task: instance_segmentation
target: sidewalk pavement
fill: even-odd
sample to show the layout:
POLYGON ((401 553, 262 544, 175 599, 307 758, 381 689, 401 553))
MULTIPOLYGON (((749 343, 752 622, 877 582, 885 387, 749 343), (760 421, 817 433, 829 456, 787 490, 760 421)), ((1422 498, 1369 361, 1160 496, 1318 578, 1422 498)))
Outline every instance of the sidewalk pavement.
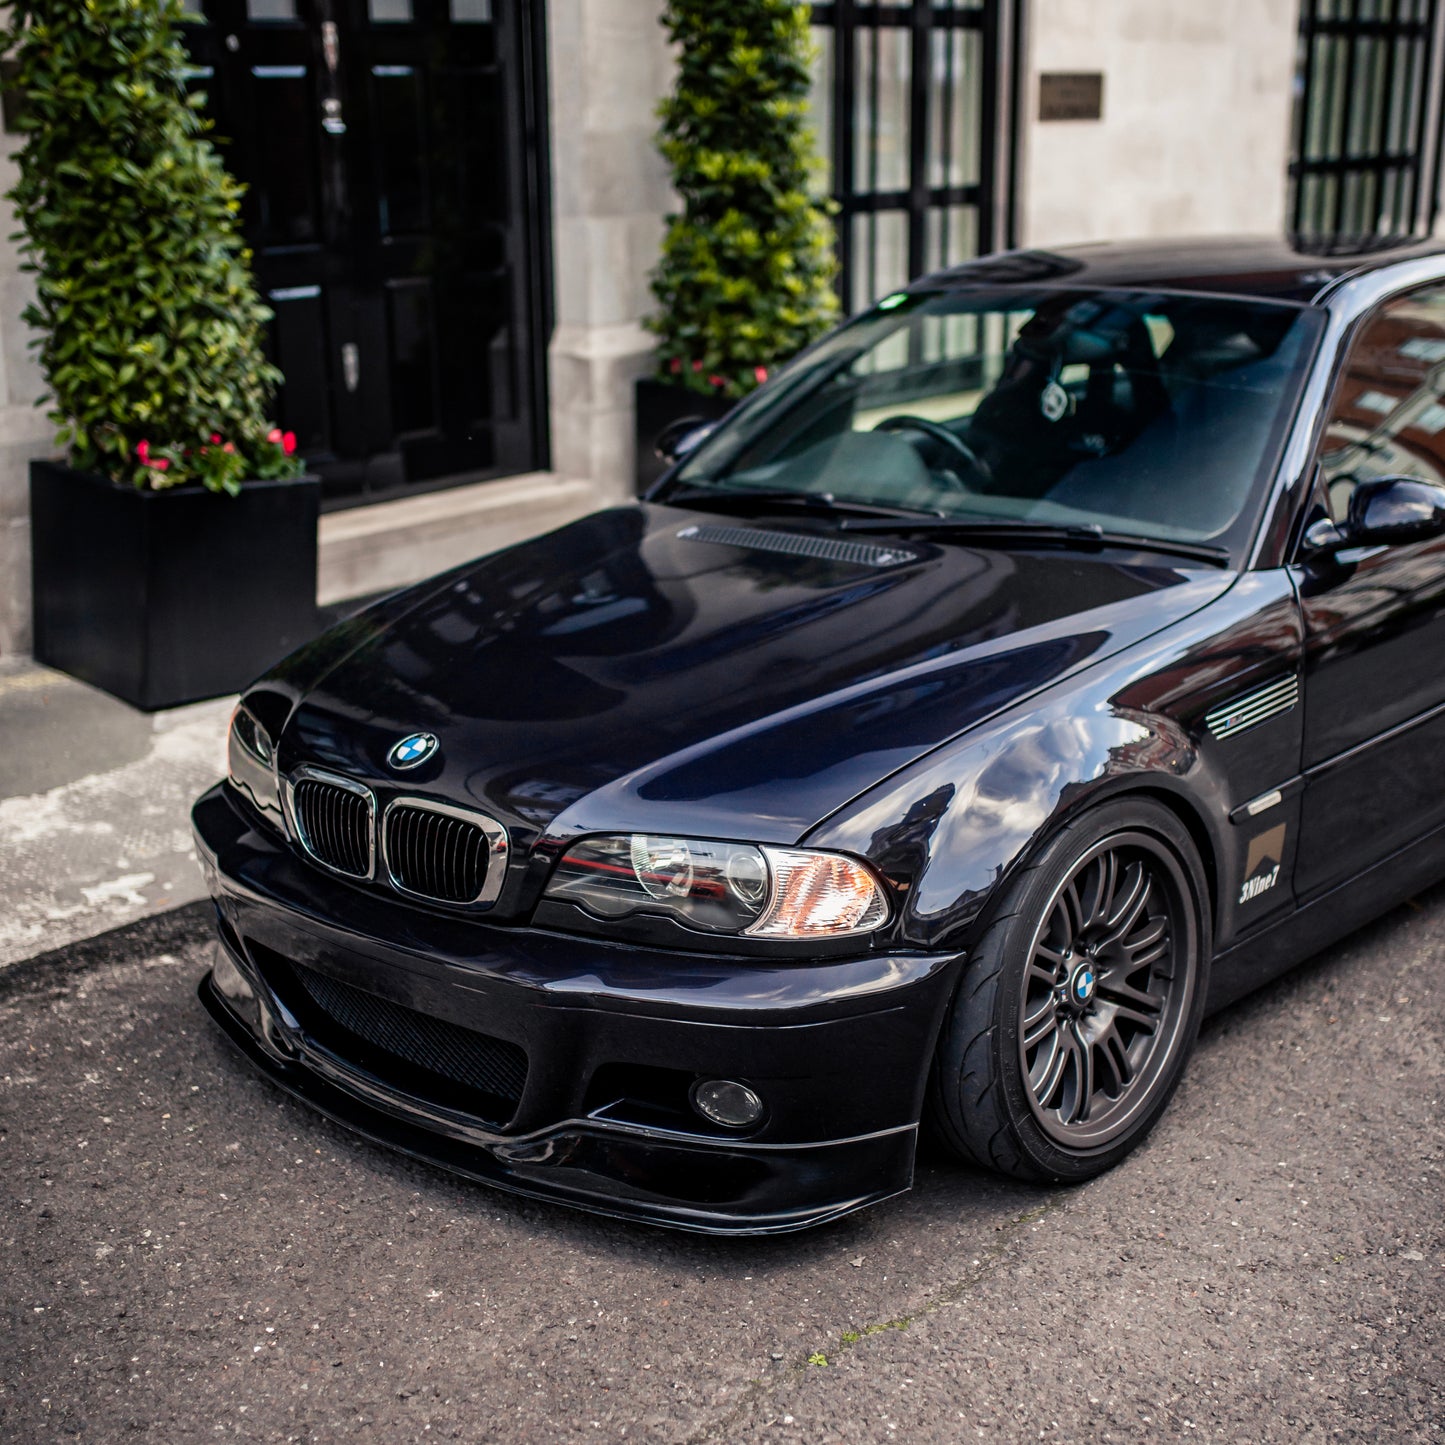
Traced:
POLYGON ((0 967, 205 896, 192 845, 188 815, 191 801, 224 772, 226 728, 234 699, 221 699, 148 715, 86 685, 24 659, 0 660, 0 967))
MULTIPOLYGON (((190 836, 189 809, 195 798, 225 773, 227 724, 236 699, 228 697, 149 714, 25 657, 0 658, 0 968, 206 897, 190 836)), ((386 594, 373 592, 319 606, 320 628, 333 626, 386 594)))

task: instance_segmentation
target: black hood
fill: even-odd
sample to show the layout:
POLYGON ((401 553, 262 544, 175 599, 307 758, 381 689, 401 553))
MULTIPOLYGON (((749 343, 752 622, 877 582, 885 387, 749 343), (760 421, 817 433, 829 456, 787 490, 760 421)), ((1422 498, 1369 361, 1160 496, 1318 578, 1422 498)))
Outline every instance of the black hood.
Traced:
POLYGON ((451 573, 319 646, 328 669, 299 696, 280 743, 282 769, 306 762, 485 810, 506 824, 521 851, 545 831, 643 830, 789 843, 886 775, 1011 702, 1180 618, 1226 590, 1233 576, 1079 552, 986 550, 913 539, 842 539, 825 520, 742 521, 653 504, 609 510, 451 573), (418 769, 397 775, 385 760, 398 739, 418 729, 437 734, 441 749, 418 769))

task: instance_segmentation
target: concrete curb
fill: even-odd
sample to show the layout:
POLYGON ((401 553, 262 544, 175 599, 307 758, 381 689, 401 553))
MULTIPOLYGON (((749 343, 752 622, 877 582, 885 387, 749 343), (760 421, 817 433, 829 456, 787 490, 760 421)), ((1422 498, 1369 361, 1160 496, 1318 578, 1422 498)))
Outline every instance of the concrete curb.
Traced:
POLYGON ((16 962, 0 970, 0 1000, 46 988, 120 957, 171 952, 193 943, 209 932, 212 908, 209 900, 198 900, 135 920, 100 934, 85 938, 16 962))

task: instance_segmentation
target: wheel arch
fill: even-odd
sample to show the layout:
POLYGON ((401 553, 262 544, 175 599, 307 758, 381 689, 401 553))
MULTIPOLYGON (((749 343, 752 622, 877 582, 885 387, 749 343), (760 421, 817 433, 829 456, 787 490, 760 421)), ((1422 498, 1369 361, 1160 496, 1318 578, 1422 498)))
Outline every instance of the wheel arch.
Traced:
MULTIPOLYGON (((1103 788, 1086 802, 1056 814, 1057 826, 1040 830, 979 916, 976 936, 960 971, 930 1062, 928 1120, 941 1139, 958 1156, 1017 1177, 1077 1182, 1115 1164, 1151 1130, 1176 1086, 1198 1027, 1207 991, 1210 922, 1213 911, 1197 894, 1209 891, 1207 824, 1183 811, 1176 790, 1143 785, 1103 788), (1134 981, 1143 967, 1155 981, 1153 956, 1112 952, 1113 933, 1096 956, 1086 928, 1113 929, 1119 890, 1135 887, 1112 869, 1096 873, 1098 895, 1081 888, 1071 907, 1055 910, 1065 881, 1119 847, 1143 856, 1168 897, 1154 893, 1182 930, 1141 935, 1140 949, 1162 939, 1167 951, 1182 937, 1190 967, 1165 966, 1161 982, 1134 981), (1152 1013, 1131 1013, 1140 1026, 1119 1034, 1118 1005, 1157 996, 1152 1013), (1048 938, 1043 984, 1037 980, 1039 937, 1057 923, 1062 932, 1048 938), (1197 842, 1195 827, 1206 830, 1197 863, 1184 857, 1183 836, 1197 842), (1101 1008, 1096 1033, 1082 1022, 1101 1008)), ((1152 882, 1136 898, 1126 928, 1155 928, 1154 907, 1141 914, 1152 882)))
POLYGON ((1102 803, 1128 797, 1150 798, 1171 812, 1196 848, 1204 874, 1209 930, 1215 937, 1221 914, 1227 789, 1201 759, 1189 731, 1167 715, 1111 706, 1081 707, 1076 697, 1059 699, 1050 708, 1016 718, 997 733, 945 751, 874 803, 810 836, 808 841, 861 853, 905 887, 897 938, 907 945, 968 951, 988 926, 1013 883, 1063 829, 1102 803))
POLYGON ((965 953, 991 925, 1013 882, 1032 865, 1062 831, 1090 813, 1110 803, 1140 798, 1152 801, 1171 812, 1193 844, 1205 877, 1206 895, 1202 902, 1207 912, 1208 936, 1214 940, 1221 909, 1219 842, 1207 823, 1202 803, 1171 778, 1145 774, 1106 780, 1083 793, 1071 806, 1059 809, 1033 836, 1026 847, 1000 873, 996 885, 966 921, 959 942, 965 953))

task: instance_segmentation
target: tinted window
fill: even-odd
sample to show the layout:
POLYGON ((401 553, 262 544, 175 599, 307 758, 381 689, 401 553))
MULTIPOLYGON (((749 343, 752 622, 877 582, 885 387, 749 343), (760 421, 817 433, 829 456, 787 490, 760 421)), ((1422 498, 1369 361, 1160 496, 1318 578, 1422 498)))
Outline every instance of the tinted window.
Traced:
POLYGON ((1337 522, 1345 519, 1351 494, 1359 481, 1381 476, 1410 475, 1445 484, 1445 289, 1437 287, 1396 299, 1381 308, 1359 336, 1351 350, 1334 399, 1321 462, 1332 516, 1337 522))
POLYGON ((1232 540, 1232 530, 1249 525, 1262 474, 1271 466, 1320 330, 1321 312, 1278 304, 1161 293, 1009 290, 912 295, 876 309, 804 356, 714 435, 680 474, 686 482, 832 493, 840 498, 929 509, 968 519, 1087 524, 1182 540, 1232 540))

